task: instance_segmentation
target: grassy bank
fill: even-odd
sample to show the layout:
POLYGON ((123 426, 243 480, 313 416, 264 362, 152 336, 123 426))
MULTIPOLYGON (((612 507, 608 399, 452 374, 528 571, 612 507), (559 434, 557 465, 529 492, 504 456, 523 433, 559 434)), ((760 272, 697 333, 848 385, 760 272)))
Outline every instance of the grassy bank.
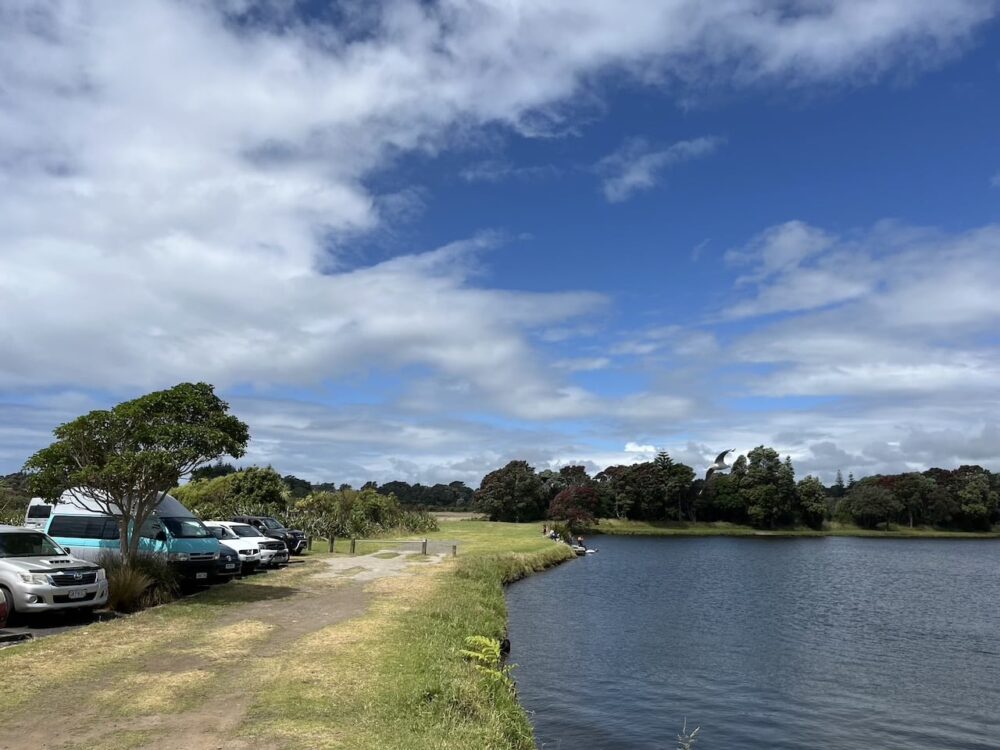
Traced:
POLYGON ((821 530, 802 527, 767 530, 723 522, 706 523, 649 522, 613 519, 602 519, 591 533, 626 536, 767 536, 812 537, 841 536, 884 538, 936 538, 959 539, 989 539, 1000 538, 1000 532, 966 532, 942 530, 926 527, 893 526, 891 530, 867 529, 848 524, 830 523, 821 530))
POLYGON ((255 704, 250 715, 256 739, 274 737, 308 747, 447 749, 534 748, 530 725, 515 696, 476 670, 460 654, 467 637, 475 635, 502 638, 507 621, 502 585, 569 558, 569 549, 542 539, 533 526, 457 521, 429 537, 459 541, 461 557, 438 568, 427 566, 419 576, 384 580, 374 585, 377 595, 369 612, 360 618, 320 632, 289 656, 292 673, 272 684, 272 689, 255 704))
POLYGON ((415 563, 402 575, 360 584, 330 573, 328 561, 344 557, 320 552, 284 571, 237 582, 137 615, 0 651, 0 671, 7 676, 3 712, 8 747, 91 747, 138 748, 163 746, 208 747, 411 748, 415 750, 524 749, 535 747, 527 718, 508 686, 474 667, 461 653, 470 635, 502 638, 507 620, 502 584, 567 559, 570 550, 541 537, 534 525, 452 522, 431 537, 460 543, 460 556, 440 563, 415 563), (65 685, 83 685, 69 705, 64 700, 65 685), (60 715, 59 727, 38 722, 38 715, 60 715), (74 726, 70 735, 58 728, 74 726))

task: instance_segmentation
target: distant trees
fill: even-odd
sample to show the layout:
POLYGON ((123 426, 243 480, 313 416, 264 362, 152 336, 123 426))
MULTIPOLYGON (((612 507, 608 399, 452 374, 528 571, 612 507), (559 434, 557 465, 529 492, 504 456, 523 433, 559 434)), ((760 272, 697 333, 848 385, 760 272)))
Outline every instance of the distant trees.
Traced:
POLYGON ((475 500, 478 507, 489 516, 490 520, 519 522, 539 520, 543 518, 548 508, 548 493, 544 482, 526 461, 511 461, 504 467, 485 475, 479 490, 475 494, 475 500))
POLYGON ((966 530, 984 530, 1000 520, 1000 477, 978 466, 962 466, 955 470, 933 469, 920 473, 868 477, 858 480, 850 473, 846 484, 840 471, 830 488, 811 475, 797 483, 791 457, 782 458, 775 449, 762 445, 735 459, 729 473, 715 473, 708 482, 696 477, 694 470, 661 452, 653 461, 607 467, 591 479, 583 466, 568 466, 558 470, 544 470, 537 475, 525 462, 513 462, 486 477, 476 497, 479 507, 496 519, 540 520, 538 478, 548 499, 551 519, 568 517, 580 498, 596 498, 594 517, 630 519, 656 522, 723 521, 770 529, 798 525, 820 528, 832 519, 868 528, 923 525, 966 530), (563 493, 575 487, 588 488, 586 492, 563 493))

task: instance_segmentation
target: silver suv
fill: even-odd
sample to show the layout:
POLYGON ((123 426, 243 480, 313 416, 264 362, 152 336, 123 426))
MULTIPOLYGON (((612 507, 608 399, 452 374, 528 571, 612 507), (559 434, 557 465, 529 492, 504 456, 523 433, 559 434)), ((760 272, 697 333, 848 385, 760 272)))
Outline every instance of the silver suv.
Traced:
POLYGON ((104 570, 96 565, 73 557, 46 534, 32 529, 0 525, 0 597, 4 597, 12 614, 81 608, 96 608, 107 604, 108 586, 104 570))

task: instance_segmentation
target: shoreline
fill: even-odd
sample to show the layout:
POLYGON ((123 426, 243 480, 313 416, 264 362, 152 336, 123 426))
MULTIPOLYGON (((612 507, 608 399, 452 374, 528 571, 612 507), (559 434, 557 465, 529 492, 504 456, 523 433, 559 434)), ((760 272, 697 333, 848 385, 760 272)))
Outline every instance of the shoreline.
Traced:
POLYGON ((588 530, 588 535, 623 536, 698 537, 719 536, 744 537, 796 537, 809 538, 842 537, 904 539, 929 539, 974 540, 1000 539, 1000 531, 960 531, 944 530, 922 527, 900 527, 890 530, 868 529, 840 524, 822 529, 814 529, 803 527, 768 530, 722 522, 691 523, 667 522, 659 523, 613 519, 600 519, 596 525, 588 530))

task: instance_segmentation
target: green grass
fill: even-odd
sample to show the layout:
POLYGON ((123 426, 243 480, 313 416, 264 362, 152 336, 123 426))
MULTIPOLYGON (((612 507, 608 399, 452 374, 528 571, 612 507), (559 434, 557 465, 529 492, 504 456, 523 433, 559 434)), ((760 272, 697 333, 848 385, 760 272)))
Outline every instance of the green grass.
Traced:
POLYGON ((821 531, 806 527, 784 528, 773 530, 764 530, 751 527, 723 522, 704 523, 650 522, 610 519, 602 519, 590 533, 626 536, 763 536, 808 537, 843 536, 884 538, 935 538, 958 539, 987 539, 1000 538, 1000 532, 968 532, 941 530, 928 527, 893 526, 890 530, 861 528, 853 525, 830 522, 821 531))
POLYGON ((407 748, 411 750, 447 750, 490 749, 530 750, 535 747, 530 724, 515 695, 473 667, 460 653, 469 635, 503 638, 507 621, 502 585, 572 557, 568 547, 545 540, 533 526, 474 522, 450 522, 447 529, 427 537, 459 541, 460 557, 443 566, 419 567, 413 576, 379 581, 376 602, 364 617, 321 631, 284 656, 287 674, 273 683, 253 707, 248 725, 255 740, 276 739, 286 744, 319 748, 407 748))

